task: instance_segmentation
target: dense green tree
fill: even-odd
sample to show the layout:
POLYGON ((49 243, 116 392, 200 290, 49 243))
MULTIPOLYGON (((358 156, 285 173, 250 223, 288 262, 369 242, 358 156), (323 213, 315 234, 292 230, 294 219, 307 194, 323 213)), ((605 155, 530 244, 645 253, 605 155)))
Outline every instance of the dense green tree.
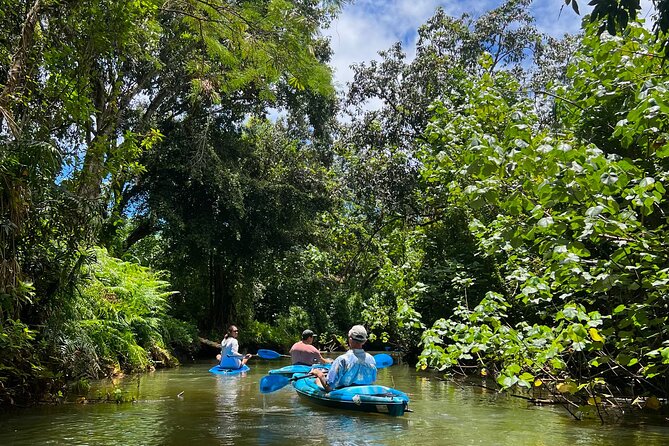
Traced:
MULTIPOLYGON (((590 22, 599 24, 598 32, 601 34, 605 31, 609 34, 614 36, 626 30, 629 24, 635 22, 641 9, 641 4, 640 0, 592 0, 587 4, 593 7, 590 16, 590 22)), ((663 43, 662 52, 666 58, 669 54, 669 38, 667 38, 669 30, 669 1, 665 0, 653 0, 654 12, 652 18, 656 38, 663 43)), ((578 0, 565 0, 566 5, 571 5, 575 12, 579 14, 578 0)))
MULTIPOLYGON (((79 233, 73 236, 75 240, 95 242, 104 223, 103 241, 109 244, 133 197, 133 188, 144 169, 137 161, 141 153, 161 139, 161 135, 153 129, 157 115, 177 116, 187 109, 189 100, 201 96, 214 105, 225 95, 227 102, 238 102, 236 119, 245 112, 262 110, 276 95, 277 82, 283 80, 295 89, 330 94, 329 71, 311 51, 318 26, 329 17, 316 1, 284 2, 181 2, 176 4, 159 2, 96 2, 89 4, 66 2, 38 2, 6 1, 2 23, 6 37, 2 50, 6 67, 0 104, 7 145, 39 147, 51 146, 65 161, 61 184, 71 197, 69 212, 79 233), (252 106, 244 97, 250 94, 256 99, 252 106)), ((51 161, 49 151, 43 151, 46 164, 51 161)), ((33 164, 42 161, 32 157, 33 164)))
POLYGON ((355 76, 343 105, 354 111, 355 120, 349 131, 354 134, 346 139, 358 147, 360 151, 396 147, 409 152, 416 138, 420 138, 430 116, 429 107, 433 101, 446 95, 455 96, 460 92, 459 83, 463 73, 480 73, 484 70, 476 63, 482 52, 487 51, 493 55, 493 63, 484 69, 488 71, 508 70, 519 76, 525 75, 521 64, 542 49, 542 37, 534 25, 529 10, 530 0, 511 0, 475 19, 466 14, 459 18, 448 16, 443 9, 438 9, 428 21, 418 29, 415 58, 408 63, 400 43, 380 52, 381 62, 373 61, 354 66, 355 76), (382 106, 371 109, 364 108, 368 101, 380 101, 382 106))
MULTIPOLYGON (((101 242, 118 255, 146 235, 155 233, 158 220, 141 211, 147 206, 146 167, 140 163, 155 156, 155 150, 176 144, 180 137, 186 152, 192 145, 182 128, 197 121, 189 131, 204 130, 197 140, 204 145, 193 146, 195 158, 182 158, 198 176, 205 170, 198 163, 199 149, 227 140, 240 150, 254 144, 241 135, 241 125, 248 116, 265 113, 267 107, 294 101, 294 131, 306 138, 310 131, 326 142, 328 125, 324 119, 308 121, 306 111, 326 110, 332 99, 329 68, 322 62, 328 47, 318 40, 318 27, 326 23, 342 2, 296 1, 123 1, 66 2, 3 0, 0 19, 0 130, 0 192, 2 271, 0 287, 0 323, 3 351, 16 366, 4 369, 0 382, 31 382, 50 366, 41 367, 39 358, 52 358, 50 346, 56 346, 64 315, 69 314, 75 327, 82 313, 68 311, 77 301, 74 291, 85 282, 83 266, 92 259, 87 248, 101 242), (209 122, 221 126, 208 133, 209 122), (134 217, 134 227, 125 222, 134 217), (54 322, 47 331, 45 321, 54 322)), ((273 191, 270 182, 255 215, 241 208, 241 220, 248 214, 250 225, 241 229, 275 238, 272 225, 288 225, 292 216, 289 200, 300 195, 280 188, 273 191), (284 212, 272 220, 265 219, 262 209, 272 208, 262 200, 282 200, 284 212)), ((244 162, 231 157, 229 170, 244 162)), ((227 209, 240 210, 236 196, 227 209)), ((253 236, 254 246, 262 245, 253 236)))
POLYGON ((553 393, 569 395, 586 410, 588 398, 604 398, 604 394, 665 395, 669 354, 666 339, 667 303, 664 288, 666 265, 662 245, 666 228, 657 214, 664 215, 666 169, 663 134, 666 122, 661 58, 647 55, 659 53, 651 35, 638 24, 631 24, 624 39, 598 39, 596 27, 591 26, 569 72, 575 79, 570 106, 582 103, 574 119, 569 112, 562 117, 565 126, 559 132, 540 129, 530 101, 508 102, 490 75, 472 79, 466 106, 454 107, 448 101, 435 106, 435 119, 426 136, 430 141, 424 156, 425 175, 445 185, 450 192, 442 197, 470 209, 469 227, 478 239, 479 246, 497 265, 506 282, 503 292, 491 292, 476 306, 460 305, 453 317, 438 321, 424 334, 422 366, 449 367, 475 364, 486 373, 494 373, 500 386, 548 387, 553 393), (624 140, 623 145, 644 143, 645 152, 631 151, 626 157, 611 154, 569 131, 576 119, 611 119, 609 108, 593 106, 602 96, 622 96, 622 118, 612 132, 624 140), (591 84, 595 78, 601 86, 593 91, 591 84))
POLYGON ((223 116, 212 122, 205 116, 192 116, 183 121, 171 123, 172 127, 164 131, 171 136, 146 158, 147 173, 144 178, 148 207, 160 222, 158 226, 166 258, 161 264, 170 266, 175 283, 183 290, 181 297, 189 315, 206 327, 221 327, 234 321, 239 314, 238 305, 253 306, 253 285, 263 278, 273 258, 294 246, 308 243, 311 223, 318 212, 327 208, 328 202, 325 185, 325 172, 319 160, 321 155, 314 147, 291 139, 279 125, 253 120, 246 124, 241 134, 227 127, 227 117, 223 116))
MULTIPOLYGON (((311 52, 318 27, 328 16, 315 1, 285 2, 281 1, 230 3, 224 1, 163 3, 159 1, 135 2, 95 2, 91 4, 16 1, 11 3, 13 13, 5 18, 7 40, 4 49, 7 67, 0 105, 8 129, 16 130, 32 141, 54 143, 70 165, 67 170, 68 187, 80 200, 82 222, 107 217, 106 209, 111 208, 114 223, 124 213, 122 191, 141 174, 142 168, 136 161, 142 151, 156 142, 160 136, 153 131, 156 114, 175 115, 183 113, 190 98, 203 97, 215 104, 224 95, 244 103, 244 97, 250 91, 266 103, 256 102, 256 112, 273 99, 277 82, 283 79, 295 88, 330 94, 330 71, 311 52)), ((99 225, 88 225, 93 237, 98 236, 99 225)))
MULTIPOLYGON (((473 240, 462 224, 465 213, 455 209, 447 209, 439 202, 432 199, 432 190, 441 186, 424 182, 419 173, 420 163, 416 157, 416 144, 420 142, 431 115, 431 103, 446 97, 458 104, 466 98, 466 76, 499 71, 509 72, 528 81, 529 75, 522 66, 527 60, 546 54, 542 37, 533 24, 527 0, 511 0, 475 19, 468 15, 453 19, 440 8, 418 31, 415 59, 407 61, 400 42, 379 53, 382 59, 354 66, 355 75, 343 104, 351 113, 351 122, 342 129, 338 145, 345 188, 342 198, 346 210, 339 214, 343 226, 351 228, 354 242, 345 248, 350 259, 340 273, 350 287, 350 292, 361 296, 367 306, 370 323, 391 334, 396 339, 405 335, 403 319, 420 329, 414 309, 421 309, 428 324, 448 312, 468 288, 472 301, 479 301, 489 287, 495 287, 498 279, 493 276, 482 279, 492 269, 472 251, 473 240), (484 50, 492 54, 492 63, 483 67, 476 62, 484 50), (403 308, 410 308, 397 320, 387 316, 398 314, 403 308), (393 268, 403 273, 388 274, 393 268)), ((518 97, 520 89, 516 83, 516 89, 503 89, 507 97, 518 97)), ((402 344, 408 348, 415 340, 403 339, 402 344)))

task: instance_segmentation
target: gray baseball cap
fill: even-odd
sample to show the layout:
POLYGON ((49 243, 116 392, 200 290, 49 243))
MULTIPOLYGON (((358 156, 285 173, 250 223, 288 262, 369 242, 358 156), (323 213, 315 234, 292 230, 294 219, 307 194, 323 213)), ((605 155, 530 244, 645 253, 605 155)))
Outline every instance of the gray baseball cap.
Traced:
POLYGON ((354 325, 349 331, 348 336, 352 339, 359 342, 365 342, 367 339, 367 332, 363 325, 354 325))

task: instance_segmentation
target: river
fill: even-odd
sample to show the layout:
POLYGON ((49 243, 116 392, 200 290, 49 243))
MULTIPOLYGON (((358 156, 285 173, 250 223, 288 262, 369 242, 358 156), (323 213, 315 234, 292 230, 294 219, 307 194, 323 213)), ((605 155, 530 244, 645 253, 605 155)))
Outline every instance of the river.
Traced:
MULTIPOLYGON (((78 404, 74 403, 51 406, 43 406, 3 413, 0 417, 0 445, 288 445, 482 445, 537 446, 568 445, 657 446, 669 444, 669 422, 659 417, 618 423, 602 426, 598 420, 575 421, 565 410, 558 407, 529 405, 526 401, 483 389, 440 380, 403 365, 396 365, 379 371, 378 383, 399 388, 410 395, 412 412, 396 418, 385 415, 340 411, 313 405, 300 399, 290 386, 269 394, 261 394, 258 389, 259 382, 269 369, 287 365, 287 360, 269 361, 251 359, 251 372, 243 376, 217 376, 207 372, 213 364, 202 362, 123 379, 115 385, 137 401, 125 403, 78 404)), ((109 384, 102 382, 94 392, 104 391, 109 384)))

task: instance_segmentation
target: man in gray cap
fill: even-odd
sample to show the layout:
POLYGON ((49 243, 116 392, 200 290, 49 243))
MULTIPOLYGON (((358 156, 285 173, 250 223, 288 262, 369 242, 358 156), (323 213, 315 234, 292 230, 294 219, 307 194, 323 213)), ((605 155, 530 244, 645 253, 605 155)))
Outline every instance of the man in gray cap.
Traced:
POLYGON ((377 375, 376 363, 373 356, 365 352, 362 348, 367 340, 367 333, 365 328, 361 325, 355 325, 349 330, 348 337, 349 351, 335 359, 326 377, 321 369, 313 369, 310 373, 316 376, 325 390, 329 392, 335 389, 355 385, 366 385, 375 383, 377 375))
POLYGON ((312 330, 307 329, 302 332, 302 340, 296 343, 291 347, 290 351, 292 362, 292 364, 308 365, 310 366, 319 363, 323 364, 331 362, 333 361, 330 359, 323 358, 318 349, 313 346, 314 337, 316 336, 312 330))

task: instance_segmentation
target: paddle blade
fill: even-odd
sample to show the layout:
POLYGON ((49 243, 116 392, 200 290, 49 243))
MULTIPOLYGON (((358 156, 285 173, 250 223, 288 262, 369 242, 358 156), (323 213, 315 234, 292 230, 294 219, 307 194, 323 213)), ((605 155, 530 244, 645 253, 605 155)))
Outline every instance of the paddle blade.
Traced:
POLYGON ((276 359, 282 356, 281 354, 272 350, 263 349, 259 349, 257 353, 258 356, 264 359, 276 359))
POLYGON ((393 363, 393 359, 391 356, 387 354, 382 353, 380 354, 374 355, 374 358, 376 362, 376 368, 379 369, 385 368, 391 366, 393 363))
POLYGON ((280 389, 284 387, 290 383, 290 378, 284 376, 278 375, 267 375, 261 379, 260 384, 260 393, 270 393, 280 389))

